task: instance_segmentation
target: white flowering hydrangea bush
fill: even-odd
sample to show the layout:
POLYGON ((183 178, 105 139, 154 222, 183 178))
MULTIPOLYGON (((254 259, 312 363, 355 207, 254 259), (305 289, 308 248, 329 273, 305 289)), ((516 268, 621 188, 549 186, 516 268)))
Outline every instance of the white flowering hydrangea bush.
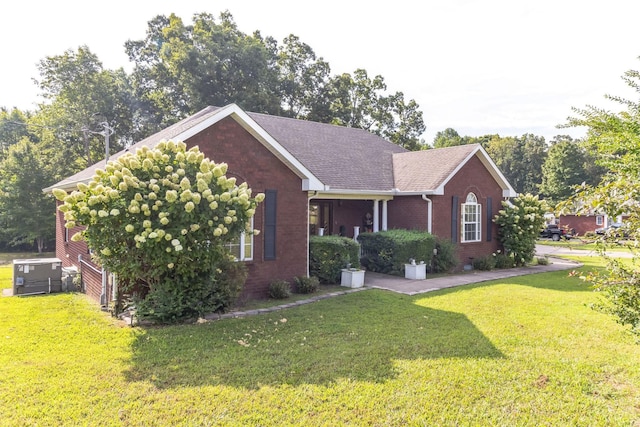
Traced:
POLYGON ((521 194, 511 200, 502 202, 503 208, 493 220, 499 226, 498 233, 499 240, 505 250, 505 254, 513 258, 513 264, 516 266, 523 266, 532 260, 535 255, 535 246, 541 230, 543 229, 545 222, 544 214, 549 210, 546 203, 537 197, 530 194, 521 194))
MULTIPOLYGON (((228 266, 229 254, 225 244, 237 238, 243 232, 258 233, 247 228, 258 203, 264 199, 263 193, 252 197, 252 192, 246 183, 237 184, 235 178, 226 177, 227 164, 210 161, 197 147, 187 150, 184 142, 162 141, 155 148, 142 147, 134 153, 127 153, 108 163, 104 170, 98 170, 88 184, 78 184, 78 189, 70 193, 58 189, 53 191, 56 198, 64 202, 59 208, 64 214, 67 228, 83 226, 85 230, 73 236, 73 240, 85 240, 103 267, 118 274, 120 283, 141 288, 142 294, 153 299, 155 290, 166 294, 180 293, 178 287, 188 288, 181 296, 183 305, 192 298, 187 291, 190 286, 217 283, 215 275, 222 276, 221 266, 228 266)), ((205 302, 198 312, 212 308, 205 302)), ((180 311, 190 311, 183 307, 180 311)))

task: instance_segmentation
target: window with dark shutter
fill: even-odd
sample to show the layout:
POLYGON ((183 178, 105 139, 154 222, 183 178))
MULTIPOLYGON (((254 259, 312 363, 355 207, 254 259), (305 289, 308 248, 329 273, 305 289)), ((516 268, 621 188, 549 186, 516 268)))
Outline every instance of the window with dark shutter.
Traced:
POLYGON ((264 226, 264 260, 276 260, 276 219, 277 205, 276 201, 277 197, 277 190, 266 190, 264 202, 265 209, 264 226))

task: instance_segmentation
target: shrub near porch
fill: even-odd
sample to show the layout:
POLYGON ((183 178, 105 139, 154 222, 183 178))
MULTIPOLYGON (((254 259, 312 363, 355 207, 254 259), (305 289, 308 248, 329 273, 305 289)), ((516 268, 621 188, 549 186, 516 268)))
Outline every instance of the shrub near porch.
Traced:
POLYGON ((417 262, 425 261, 428 265, 433 257, 436 246, 436 238, 429 233, 409 230, 396 229, 374 233, 363 233, 358 238, 362 246, 362 263, 366 270, 388 274, 399 275, 404 275, 404 265, 413 259, 417 262))
POLYGON ((310 275, 319 279, 320 283, 327 284, 335 284, 340 283, 341 270, 347 267, 348 263, 354 268, 360 268, 359 251, 359 245, 350 238, 335 236, 311 236, 309 245, 310 257, 309 265, 310 275))

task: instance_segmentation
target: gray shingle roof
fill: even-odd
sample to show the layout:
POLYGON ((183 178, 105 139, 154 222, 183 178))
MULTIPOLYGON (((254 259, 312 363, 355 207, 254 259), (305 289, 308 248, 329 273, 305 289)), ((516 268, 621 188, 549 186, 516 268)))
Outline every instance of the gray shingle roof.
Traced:
POLYGON ((396 188, 404 192, 412 192, 431 191, 435 190, 445 183, 463 162, 478 150, 479 144, 471 144, 413 152, 394 154, 393 159, 393 167, 396 188))
MULTIPOLYGON (((255 113, 246 113, 234 105, 225 107, 208 107, 189 117, 133 145, 129 150, 133 151, 142 146, 153 146, 163 140, 182 138, 186 139, 224 117, 231 116, 238 120, 266 145, 271 144, 272 151, 282 158, 293 158, 309 173, 331 192, 377 193, 382 192, 437 192, 470 155, 478 151, 487 154, 476 144, 414 152, 407 150, 365 130, 255 113), (282 148, 272 148, 279 143, 282 148), (267 141, 271 137, 276 143, 267 141)), ((54 188, 75 189, 77 182, 86 182, 93 176, 97 168, 104 168, 104 160, 44 190, 49 191, 54 188)), ((485 154, 482 158, 505 188, 513 190, 485 154)), ((123 154, 126 150, 111 157, 115 158, 123 154)))
MULTIPOLYGON (((393 187, 392 155, 406 150, 365 130, 255 113, 247 113, 253 120, 326 185, 333 189, 340 189, 362 191, 390 191, 393 187)), ((133 145, 129 150, 133 151, 142 146, 152 146, 163 140, 169 140, 199 125, 219 112, 222 108, 210 106, 187 118, 133 145)), ((98 168, 104 167, 104 160, 84 170, 59 182, 50 188, 66 188, 75 187, 75 183, 89 180, 98 168)), ((124 151, 111 157, 112 159, 124 153, 124 151)))
POLYGON ((248 113, 254 120, 327 186, 331 189, 383 191, 393 190, 392 154, 401 153, 408 151, 403 148, 365 130, 253 113, 248 113))

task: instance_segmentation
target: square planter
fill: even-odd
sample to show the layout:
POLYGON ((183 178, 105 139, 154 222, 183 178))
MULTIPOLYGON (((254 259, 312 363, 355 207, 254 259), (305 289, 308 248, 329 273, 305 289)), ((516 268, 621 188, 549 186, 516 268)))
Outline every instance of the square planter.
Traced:
POLYGON ((426 279, 426 264, 405 264, 405 278, 415 280, 421 280, 426 279))
POLYGON ((341 286, 356 288, 362 287, 364 284, 364 280, 365 270, 353 269, 341 269, 341 286))

